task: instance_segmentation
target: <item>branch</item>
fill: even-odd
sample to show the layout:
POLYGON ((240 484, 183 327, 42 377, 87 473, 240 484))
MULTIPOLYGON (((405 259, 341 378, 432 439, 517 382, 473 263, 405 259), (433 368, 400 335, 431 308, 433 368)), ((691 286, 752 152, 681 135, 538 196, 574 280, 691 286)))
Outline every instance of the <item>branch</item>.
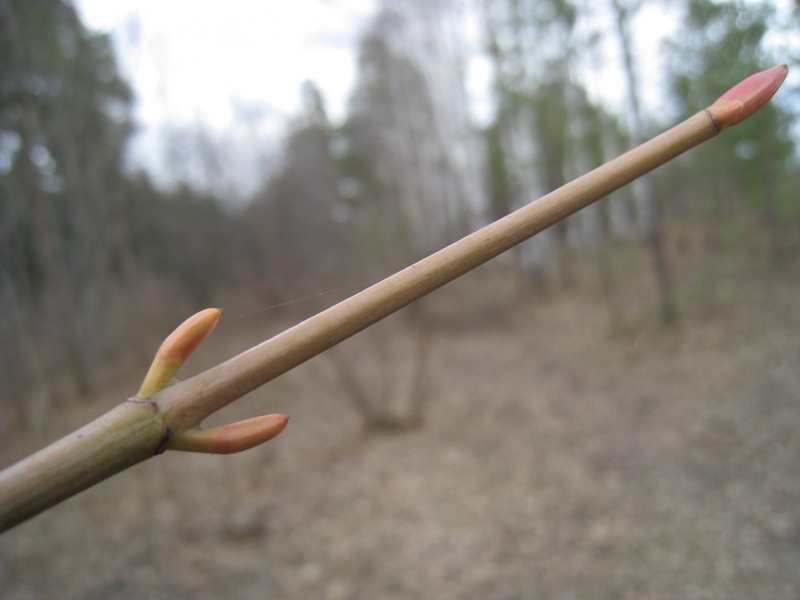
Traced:
POLYGON ((163 342, 137 396, 128 400, 90 424, 0 473, 0 531, 6 530, 106 478, 167 449, 219 453, 238 452, 267 441, 284 430, 289 417, 271 414, 207 431, 198 427, 205 418, 233 401, 527 239, 752 115, 774 95, 789 71, 782 65, 754 75, 734 87, 708 108, 648 142, 342 302, 247 351, 186 381, 176 382, 173 375, 215 326, 222 311, 210 308, 190 318, 163 342))

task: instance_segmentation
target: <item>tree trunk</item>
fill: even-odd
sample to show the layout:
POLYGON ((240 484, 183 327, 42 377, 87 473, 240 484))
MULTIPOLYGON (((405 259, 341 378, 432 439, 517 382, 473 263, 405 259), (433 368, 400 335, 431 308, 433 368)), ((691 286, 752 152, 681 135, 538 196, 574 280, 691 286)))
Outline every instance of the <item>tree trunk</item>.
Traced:
MULTIPOLYGON (((664 246, 663 232, 655 187, 652 177, 648 173, 638 180, 635 187, 640 221, 644 232, 645 244, 650 254, 658 295, 662 322, 668 324, 676 319, 677 315, 671 271, 664 246)), ((644 141, 645 135, 638 94, 638 84, 633 62, 633 44, 629 29, 630 10, 618 0, 610 0, 616 18, 615 22, 622 52, 628 99, 631 117, 631 136, 633 146, 637 146, 644 141)))

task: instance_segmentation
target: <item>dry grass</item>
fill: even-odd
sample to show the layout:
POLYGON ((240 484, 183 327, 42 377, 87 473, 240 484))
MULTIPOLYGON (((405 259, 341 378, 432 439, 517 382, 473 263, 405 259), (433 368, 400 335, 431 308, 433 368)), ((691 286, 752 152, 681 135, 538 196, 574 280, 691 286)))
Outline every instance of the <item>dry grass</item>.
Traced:
MULTIPOLYGON (((226 410, 218 421, 280 411, 293 416, 286 433, 265 447, 236 456, 214 457, 169 453, 128 471, 0 537, 0 597, 9 600, 33 598, 87 599, 280 598, 294 599, 513 598, 798 598, 800 589, 800 282, 786 274, 745 278, 734 299, 687 316, 671 333, 641 325, 625 333, 610 334, 603 305, 587 297, 560 297, 526 304, 484 273, 437 293, 426 308, 432 340, 425 425, 392 436, 365 432, 324 356, 314 360, 226 410)), ((192 364, 199 369, 246 347, 279 327, 267 316, 223 323, 192 364)), ((110 406, 139 385, 137 380, 67 414, 47 435, 52 437, 110 406)), ((1 446, 3 465, 22 455, 37 443, 20 435, 1 446)), ((341 347, 345 357, 365 352, 358 336, 341 347)))

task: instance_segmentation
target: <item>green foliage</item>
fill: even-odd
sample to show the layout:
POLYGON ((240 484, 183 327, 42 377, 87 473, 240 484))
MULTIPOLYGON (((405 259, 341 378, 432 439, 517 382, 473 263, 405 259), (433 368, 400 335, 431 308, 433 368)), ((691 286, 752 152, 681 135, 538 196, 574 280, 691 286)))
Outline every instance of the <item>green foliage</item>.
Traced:
POLYGON ((76 341, 101 312, 110 281, 122 261, 125 239, 120 236, 121 197, 116 182, 119 172, 124 141, 129 132, 130 91, 117 75, 108 37, 92 35, 83 28, 72 6, 59 0, 5 1, 0 6, 0 143, 3 164, 0 174, 0 295, 7 307, 0 343, 7 352, 0 359, 0 366, 12 367, 19 361, 29 365, 33 357, 18 352, 20 347, 32 348, 31 340, 49 330, 53 323, 67 322, 52 341, 54 359, 71 366, 73 378, 84 388, 87 384, 86 364, 104 351, 106 341, 98 334, 85 344, 76 341))
POLYGON ((98 375, 115 356, 120 340, 138 333, 135 317, 164 312, 158 301, 169 296, 181 316, 190 309, 209 304, 214 288, 243 274, 229 266, 247 255, 244 239, 233 230, 233 221, 210 197, 200 197, 186 187, 170 194, 155 190, 147 178, 124 175, 125 144, 132 130, 130 89, 119 76, 109 37, 88 32, 81 24, 73 6, 62 0, 0 0, 0 304, 0 384, 11 397, 23 397, 20 392, 31 384, 45 397, 55 393, 50 383, 66 379, 72 388, 84 392, 100 381, 98 375), (118 317, 124 303, 134 308, 132 322, 118 317))
MULTIPOLYGON (((486 4, 486 27, 487 51, 494 65, 495 119, 485 131, 485 138, 491 214, 497 218, 603 163, 608 156, 622 150, 620 125, 606 110, 591 101, 577 68, 578 63, 597 49, 598 38, 592 20, 594 8, 589 3, 566 0, 529 1, 512 0, 486 4)), ((560 279, 565 286, 572 281, 572 251, 569 238, 591 246, 609 227, 607 207, 603 206, 560 224, 556 228, 523 245, 521 260, 517 261, 523 279, 539 284, 544 282, 550 243, 548 236, 555 235, 560 279), (575 229, 594 232, 590 235, 572 234, 575 229)))
POLYGON ((60 268, 79 269, 78 275, 84 275, 95 251, 105 251, 113 242, 106 230, 89 226, 85 213, 97 211, 103 216, 112 211, 107 202, 100 202, 100 196, 115 193, 107 184, 118 172, 123 141, 129 130, 130 90, 116 75, 109 40, 102 36, 92 36, 82 28, 72 7, 61 2, 41 0, 37 2, 16 2, 4 5, 2 15, 4 34, 0 39, 0 64, 4 65, 0 90, 0 131, 5 142, 2 149, 4 164, 0 186, 5 200, 1 205, 0 265, 13 280, 31 282, 30 294, 45 289, 44 280, 60 268), (72 245, 81 245, 85 251, 70 251, 72 245))
POLYGON ((493 220, 499 219, 511 212, 514 204, 508 160, 503 142, 503 132, 504 124, 502 118, 499 114, 494 123, 487 127, 484 133, 486 150, 486 158, 489 182, 489 193, 490 215, 493 220))

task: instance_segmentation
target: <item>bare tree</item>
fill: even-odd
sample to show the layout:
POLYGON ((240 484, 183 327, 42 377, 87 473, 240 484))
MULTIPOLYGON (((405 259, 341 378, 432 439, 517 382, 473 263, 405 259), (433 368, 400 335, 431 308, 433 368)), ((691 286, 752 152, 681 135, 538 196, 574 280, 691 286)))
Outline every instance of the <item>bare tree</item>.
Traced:
MULTIPOLYGON (((477 138, 470 126, 466 102, 464 52, 460 39, 461 3, 448 0, 403 0, 399 2, 384 2, 360 43, 359 76, 351 101, 349 118, 341 134, 345 147, 342 157, 344 174, 356 192, 350 199, 356 231, 372 268, 401 264, 436 250, 474 226, 483 205, 481 178, 476 151, 477 138)), ((422 421, 422 392, 431 338, 422 322, 421 305, 408 310, 398 332, 382 328, 362 338, 371 349, 368 360, 356 363, 333 356, 339 380, 370 427, 398 428, 422 421)))
MULTIPOLYGON (((665 247, 657 194, 653 178, 648 174, 633 183, 639 211, 639 219, 644 232, 645 242, 650 252, 659 300, 661 319, 665 324, 674 321, 677 315, 674 286, 665 247)), ((622 0, 610 0, 615 16, 616 31, 622 51, 627 98, 630 113, 631 142, 636 147, 646 139, 646 134, 639 96, 640 91, 633 57, 635 50, 631 30, 631 19, 633 14, 642 7, 643 0, 635 0, 626 6, 622 0)))

